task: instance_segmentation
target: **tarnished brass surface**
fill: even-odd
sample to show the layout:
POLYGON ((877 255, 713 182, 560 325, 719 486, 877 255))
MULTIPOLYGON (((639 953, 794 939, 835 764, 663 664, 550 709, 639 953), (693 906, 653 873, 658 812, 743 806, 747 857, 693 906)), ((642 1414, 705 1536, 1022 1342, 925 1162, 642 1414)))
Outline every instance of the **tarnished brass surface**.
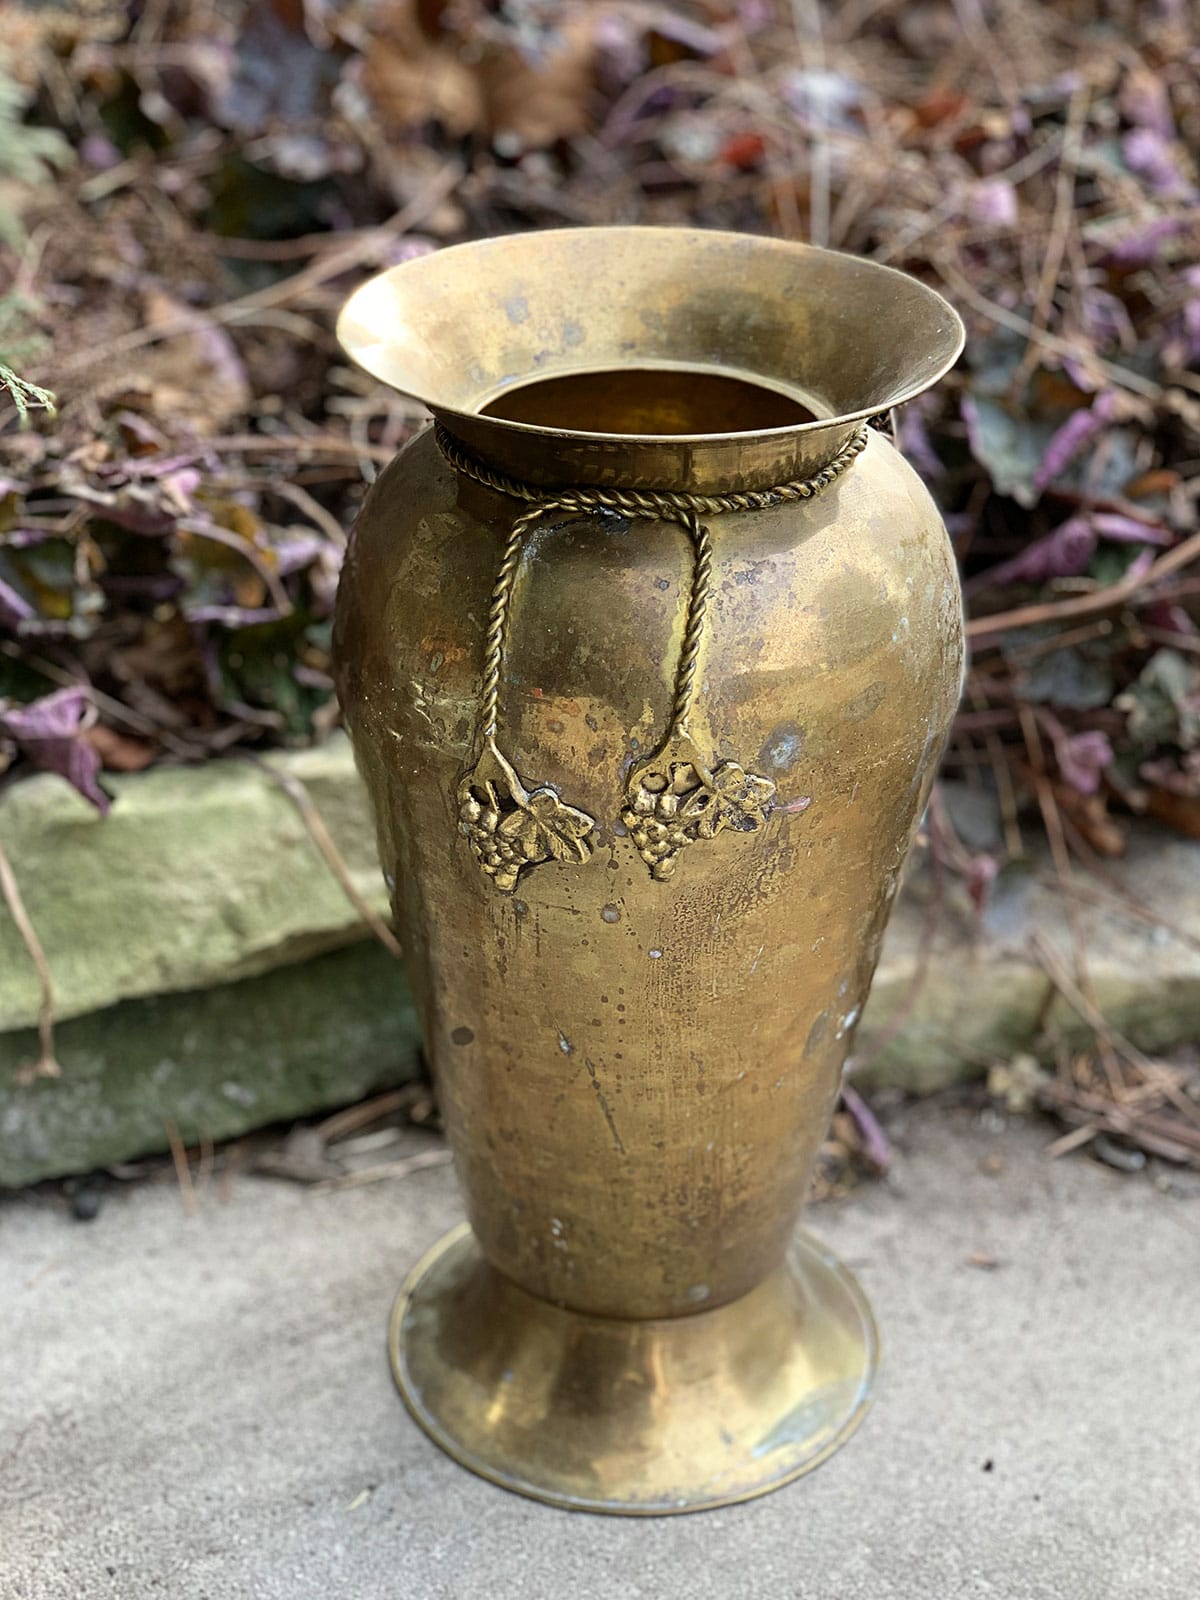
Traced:
POLYGON ((879 1350, 871 1313, 854 1278, 808 1236, 796 1235, 786 1264, 737 1301, 715 1310, 664 1320, 630 1321, 569 1313, 527 1294, 488 1266, 466 1224, 447 1236, 415 1269, 396 1300, 388 1336, 393 1373, 409 1410, 430 1436, 461 1463, 508 1488, 572 1509, 647 1515, 699 1510, 740 1501, 780 1486, 819 1465, 856 1428, 866 1411, 879 1350))
MULTIPOLYGON (((961 605, 951 550, 931 499, 894 447, 876 434, 851 466, 807 500, 696 516, 693 527, 605 510, 553 510, 512 539, 524 505, 452 468, 427 431, 380 474, 356 527, 342 581, 335 641, 342 704, 376 808, 380 848, 473 1229, 490 1267, 525 1293, 577 1316, 580 1341, 595 1319, 686 1319, 691 1329, 778 1279, 870 981, 898 877, 960 691, 961 605), (628 818, 647 759, 657 753, 691 818, 699 770, 745 794, 747 825, 700 830, 656 873, 628 818), (511 596, 495 681, 494 746, 526 801, 494 762, 495 816, 464 806, 462 784, 488 753, 486 698, 498 572, 512 554, 511 596), (680 664, 692 650, 697 671, 682 747, 663 748, 678 713, 680 664), (709 564, 702 628, 695 628, 696 573, 709 564), (489 875, 480 852, 506 841, 489 875)), ((921 391, 956 357, 962 330, 944 301, 898 273, 802 246, 686 230, 605 229, 511 237, 410 262, 359 290, 340 324, 346 347, 372 370, 423 399, 469 457, 553 497, 591 484, 719 497, 820 474, 871 414, 921 391), (620 433, 619 380, 604 380, 603 432, 582 429, 588 410, 532 387, 538 378, 626 369, 631 425, 657 419, 660 434, 620 433), (656 386, 655 368, 762 381, 816 415, 769 428, 776 401, 759 396, 748 433, 727 385, 656 386)), ((450 1256, 436 1266, 402 1360, 427 1375, 425 1424, 463 1459, 505 1482, 529 1473, 499 1391, 491 1442, 463 1420, 471 1406, 450 1372, 477 1386, 488 1363, 432 1349, 450 1256)), ((585 1491, 557 1479, 574 1447, 564 1444, 523 1487, 564 1503, 583 1497, 631 1510, 654 1474, 585 1491)), ((496 1296, 476 1336, 503 1344, 539 1321, 511 1291, 496 1296)), ((687 1503, 712 1503, 713 1461, 672 1482, 687 1503)), ((647 1408, 638 1451, 654 1455, 657 1411, 647 1408)), ((772 1487, 779 1474, 766 1470, 731 1497, 772 1487)), ((822 1279, 809 1314, 834 1315, 822 1279)))

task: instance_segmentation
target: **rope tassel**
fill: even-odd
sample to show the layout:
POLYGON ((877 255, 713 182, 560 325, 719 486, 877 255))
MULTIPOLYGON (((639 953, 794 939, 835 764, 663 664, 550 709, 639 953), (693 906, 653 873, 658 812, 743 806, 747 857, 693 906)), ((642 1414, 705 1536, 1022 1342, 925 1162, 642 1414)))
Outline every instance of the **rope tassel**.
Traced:
POLYGON ((620 820, 656 881, 668 881, 684 848, 727 829, 749 833, 763 827, 776 785, 729 759, 710 769, 690 729, 712 582, 713 539, 700 517, 770 507, 810 499, 844 473, 867 444, 867 429, 859 429, 837 456, 813 477, 764 490, 712 496, 609 488, 544 491, 501 474, 476 461, 437 422, 435 440, 450 466, 470 479, 529 506, 513 520, 494 584, 486 632, 478 758, 458 785, 459 824, 481 868, 500 892, 513 893, 522 871, 549 860, 587 862, 594 848, 595 818, 565 803, 550 785, 527 787, 498 746, 499 696, 515 586, 531 528, 553 512, 581 515, 604 509, 647 520, 676 522, 686 531, 693 553, 692 577, 668 732, 658 751, 630 771, 620 820))

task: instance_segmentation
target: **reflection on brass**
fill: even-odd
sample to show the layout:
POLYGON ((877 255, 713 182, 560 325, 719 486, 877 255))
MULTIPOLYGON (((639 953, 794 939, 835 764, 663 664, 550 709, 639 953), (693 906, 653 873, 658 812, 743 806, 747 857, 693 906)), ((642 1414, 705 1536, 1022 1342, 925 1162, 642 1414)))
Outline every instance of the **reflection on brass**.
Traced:
POLYGON ((851 1274, 803 1233, 795 1235, 787 1261, 748 1294, 722 1307, 677 1318, 631 1322, 570 1312, 530 1295, 488 1265, 466 1224, 442 1240, 411 1275, 395 1303, 388 1337, 393 1373, 419 1424, 460 1463, 508 1488, 543 1499, 550 1480, 555 1503, 574 1509, 646 1515, 725 1506, 761 1492, 766 1469, 775 1487, 819 1465, 862 1421, 878 1359, 877 1335, 866 1299, 851 1274))
POLYGON ((507 236, 408 262, 364 284, 342 314, 342 343, 374 375, 426 400, 438 425, 409 444, 373 484, 346 555, 335 635, 339 694, 375 809, 380 850, 470 1220, 415 1269, 395 1306, 390 1357, 406 1405, 456 1459, 498 1482, 561 1506, 646 1514, 723 1504, 767 1491, 818 1464, 862 1418, 877 1360, 869 1312, 847 1273, 796 1230, 812 1161, 831 1114, 904 859, 958 698, 962 659, 961 604, 951 549, 932 501, 894 446, 865 424, 936 382, 961 347, 960 322, 936 293, 879 265, 780 241, 690 230, 602 228, 507 236))
POLYGON ((717 414, 736 418, 741 431, 793 426, 814 420, 813 412, 789 393, 765 387, 761 381, 751 382, 717 373, 655 368, 645 371, 623 366, 607 371, 568 374, 517 385, 483 408, 483 415, 536 424, 552 414, 556 427, 625 434, 688 435, 704 430, 705 419, 717 414))

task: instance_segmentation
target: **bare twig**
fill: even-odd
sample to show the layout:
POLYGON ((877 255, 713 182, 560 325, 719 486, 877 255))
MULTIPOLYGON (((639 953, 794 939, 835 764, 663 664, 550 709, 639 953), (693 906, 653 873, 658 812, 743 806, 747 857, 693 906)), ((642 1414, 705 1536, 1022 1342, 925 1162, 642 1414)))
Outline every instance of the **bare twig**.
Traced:
POLYGON ((1043 622, 1093 614, 1114 608, 1145 594, 1164 578, 1200 559, 1200 533, 1196 533, 1182 543, 1160 557, 1142 574, 1130 573, 1116 583, 1086 594, 1057 601, 1035 603, 1008 611, 970 619, 966 631, 969 637, 977 638, 1043 622))
POLYGON ((193 1216, 197 1210, 196 1200, 187 1153, 183 1143, 177 1123, 172 1119, 167 1119, 164 1124, 176 1175, 182 1205, 186 1215, 193 1216))
POLYGON ((1012 311, 981 293, 945 254, 941 253, 933 258, 933 263, 943 280, 958 299, 971 306, 991 321, 1023 335, 1055 354, 1091 364, 1115 386, 1160 403, 1164 397, 1163 386, 1137 372, 1098 356, 1091 348, 1036 328, 1028 318, 1012 311))
POLYGON ((52 975, 40 940, 26 910, 12 866, 4 849, 0 845, 0 890, 37 973, 41 990, 38 1025, 39 1039, 39 1055, 36 1061, 18 1072, 17 1082, 26 1084, 40 1077, 61 1077, 62 1070, 55 1053, 54 1014, 54 997, 52 975))
POLYGON ((325 1146, 336 1143, 350 1134, 396 1112, 404 1111, 413 1101, 415 1091, 422 1086, 410 1084, 398 1090, 386 1092, 335 1113, 317 1125, 314 1131, 325 1146))
MULTIPOLYGON (((1096 1005, 1087 962, 1087 952, 1069 852, 1063 832, 1062 820, 1052 786, 1046 774, 1041 738, 1033 708, 1021 703, 1018 709, 1029 758, 1032 778, 1049 843, 1072 942, 1078 988, 1092 1008, 1099 1025, 1093 1029, 1100 1058, 1111 1088, 1115 1090, 1123 1084, 1119 1064, 1116 1059, 1111 1033, 1096 1005)), ((1034 934, 1035 949, 1041 935, 1034 934)), ((1042 954, 1049 949, 1042 940, 1042 954)))
POLYGON ((179 530, 198 538, 210 540, 237 552, 250 564, 261 579, 281 617, 290 616, 294 608, 278 575, 270 566, 251 541, 205 518, 183 517, 176 523, 179 530))
MULTIPOLYGON (((1153 1071, 1154 1064, 1134 1045, 1111 1025, 1101 1012, 1093 997, 1088 995, 1071 978, 1054 948, 1040 931, 1034 931, 1030 941, 1045 971, 1063 997, 1098 1038, 1104 1037, 1134 1065, 1145 1071, 1153 1071)), ((1113 1087, 1127 1087, 1122 1083, 1113 1087)))
POLYGON ((331 250, 289 278, 205 311, 189 311, 163 320, 158 325, 139 328, 97 347, 83 349, 56 362, 55 372, 63 376, 165 340, 201 331, 213 325, 233 325, 264 308, 288 303, 346 272, 361 267, 395 238, 406 234, 442 203, 462 179, 459 163, 449 160, 412 200, 383 225, 331 250))
POLYGON ((393 1162, 379 1164, 340 1176, 319 1181, 312 1186, 315 1193, 327 1193, 356 1188, 387 1180, 406 1177, 419 1170, 449 1165, 452 1160, 451 1151, 444 1149, 421 1152, 393 1162))
POLYGON ((1074 199, 1080 133, 1086 121, 1090 98, 1090 90, 1083 85, 1070 98, 1060 164, 1056 175, 1055 204, 1032 316, 1029 337, 1025 352, 1012 380, 1013 393, 1020 392, 1037 362, 1039 340, 1047 326, 1067 247, 1068 237, 1075 220, 1074 199))
POLYGON ((347 438, 336 435, 315 432, 311 435, 262 433, 221 437, 211 441, 212 448, 218 453, 252 454, 257 453, 290 455, 311 451, 334 456, 356 457, 363 454, 383 464, 389 462, 395 453, 395 447, 371 444, 363 446, 347 438))
POLYGON ((360 893, 341 854, 338 850, 304 784, 295 777, 246 752, 242 752, 242 758, 264 773, 286 793, 296 807, 312 838, 354 908, 379 942, 397 959, 402 959, 402 949, 392 932, 360 893))
MULTIPOLYGON (((831 150, 824 112, 817 97, 809 94, 811 137, 809 160, 810 218, 809 239, 814 245, 825 246, 829 243, 831 207, 831 150)), ((791 0, 795 31, 806 68, 812 75, 823 73, 826 65, 821 0, 791 0)))
POLYGON ((280 482, 269 485, 271 491, 288 500, 306 514, 327 536, 336 546, 345 547, 347 535, 341 525, 333 515, 302 487, 293 482, 280 482))

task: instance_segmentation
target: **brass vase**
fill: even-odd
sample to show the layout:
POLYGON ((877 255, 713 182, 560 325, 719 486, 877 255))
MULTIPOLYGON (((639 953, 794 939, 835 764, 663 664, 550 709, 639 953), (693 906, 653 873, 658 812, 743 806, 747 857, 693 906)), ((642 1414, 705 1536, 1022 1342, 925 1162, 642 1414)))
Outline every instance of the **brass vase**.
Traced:
POLYGON ((561 1506, 640 1515, 716 1507, 773 1489, 827 1458, 862 1419, 877 1362, 877 1340, 866 1301, 849 1272, 795 1225, 869 987, 899 875, 961 690, 961 603, 952 551, 935 507, 913 470, 867 419, 913 397, 947 371, 962 346, 961 322, 939 296, 901 273, 832 252, 733 233, 605 227, 517 235, 441 251, 381 274, 351 297, 338 328, 343 345, 369 372, 426 402, 436 420, 379 475, 357 522, 340 587, 335 644, 342 706, 377 815, 379 848, 470 1220, 436 1245, 400 1290, 389 1334, 394 1376, 417 1422, 458 1461, 501 1484, 561 1506))

